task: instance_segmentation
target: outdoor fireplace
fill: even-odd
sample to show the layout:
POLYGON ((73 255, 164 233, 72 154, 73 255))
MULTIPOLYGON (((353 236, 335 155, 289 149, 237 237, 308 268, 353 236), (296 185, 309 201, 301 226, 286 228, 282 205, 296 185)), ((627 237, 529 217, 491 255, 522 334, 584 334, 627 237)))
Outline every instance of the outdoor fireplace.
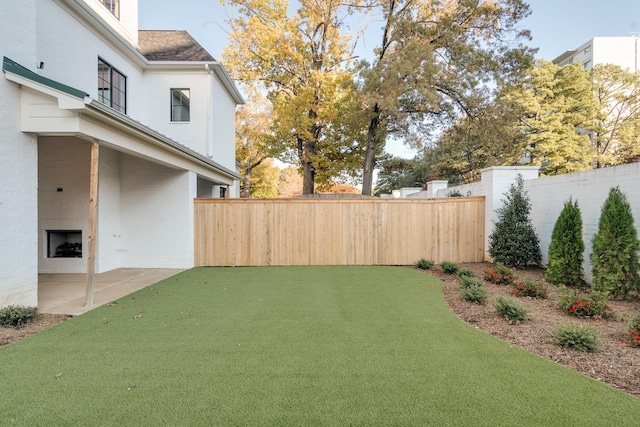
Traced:
POLYGON ((82 230, 47 230, 47 258, 82 258, 82 230))

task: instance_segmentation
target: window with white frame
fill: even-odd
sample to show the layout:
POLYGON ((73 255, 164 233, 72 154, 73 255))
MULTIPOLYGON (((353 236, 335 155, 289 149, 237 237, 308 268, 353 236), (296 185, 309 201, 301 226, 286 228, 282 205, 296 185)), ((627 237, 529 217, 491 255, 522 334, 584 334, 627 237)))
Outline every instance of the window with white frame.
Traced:
POLYGON ((126 114, 126 82, 127 78, 120 72, 105 61, 98 57, 98 101, 106 105, 111 107, 120 112, 126 114))
POLYGON ((180 88, 172 88, 171 91, 171 122, 190 122, 190 89, 180 88))
POLYGON ((120 18, 120 10, 119 6, 120 4, 120 0, 99 0, 107 9, 110 12, 118 19, 120 18))

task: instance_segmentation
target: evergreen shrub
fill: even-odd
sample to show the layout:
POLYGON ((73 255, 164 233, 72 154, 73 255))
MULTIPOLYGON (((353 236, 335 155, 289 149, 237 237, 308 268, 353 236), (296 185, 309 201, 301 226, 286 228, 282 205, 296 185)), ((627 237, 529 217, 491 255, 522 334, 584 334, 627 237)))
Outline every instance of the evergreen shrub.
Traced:
POLYGON ((593 251, 591 255, 593 278, 592 288, 599 291, 606 292, 614 299, 620 300, 637 298, 640 290, 640 283, 639 272, 640 266, 638 254, 640 246, 630 206, 625 196, 618 187, 610 189, 609 195, 602 208, 598 229, 593 239, 593 251))
POLYGON ((512 324, 518 324, 523 322, 529 318, 528 313, 525 307, 521 305, 514 300, 510 298, 498 297, 494 305, 495 308, 499 315, 507 320, 512 324))
POLYGON ((12 305, 0 309, 0 325, 6 327, 15 327, 23 325, 34 319, 37 315, 37 307, 16 306, 12 305))
POLYGON ((442 261, 440 265, 445 273, 452 274, 456 274, 460 268, 458 264, 453 262, 446 261, 442 261))
POLYGON ((568 323, 561 325, 553 331, 553 336, 557 345, 564 347, 574 348, 583 352, 593 352, 597 351, 599 346, 598 341, 598 335, 596 330, 592 328, 584 326, 578 326, 571 323, 568 323))
POLYGON ((426 270, 429 269, 435 264, 434 261, 428 260, 424 258, 423 258, 418 261, 415 264, 418 269, 426 270))
POLYGON ((555 224, 552 234, 548 255, 548 263, 545 278, 548 282, 555 284, 564 284, 570 286, 582 286, 584 283, 582 266, 583 264, 583 254, 585 247, 582 237, 582 219, 580 210, 577 201, 570 200, 564 203, 564 207, 555 224))
POLYGON ((512 267, 525 267, 530 264, 541 265, 541 253, 538 238, 530 218, 530 200, 523 188, 523 179, 520 173, 505 195, 504 205, 497 210, 498 219, 493 232, 489 237, 489 252, 495 262, 499 262, 512 267))
POLYGON ((486 301, 487 297, 487 292, 483 283, 476 283, 465 286, 460 286, 460 292, 461 296, 464 300, 475 303, 482 304, 486 301))

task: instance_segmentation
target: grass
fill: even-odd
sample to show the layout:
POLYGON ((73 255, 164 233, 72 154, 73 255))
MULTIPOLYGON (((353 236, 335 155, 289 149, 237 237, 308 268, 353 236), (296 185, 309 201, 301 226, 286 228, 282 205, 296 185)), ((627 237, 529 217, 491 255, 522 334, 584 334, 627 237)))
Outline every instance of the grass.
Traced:
POLYGON ((204 268, 190 270, 0 350, 0 374, 3 396, 0 400, 0 425, 185 426, 239 425, 262 426, 315 425, 410 426, 496 426, 583 425, 637 425, 640 400, 487 335, 465 324, 450 311, 442 297, 440 281, 415 270, 390 267, 275 267, 267 268, 204 268))

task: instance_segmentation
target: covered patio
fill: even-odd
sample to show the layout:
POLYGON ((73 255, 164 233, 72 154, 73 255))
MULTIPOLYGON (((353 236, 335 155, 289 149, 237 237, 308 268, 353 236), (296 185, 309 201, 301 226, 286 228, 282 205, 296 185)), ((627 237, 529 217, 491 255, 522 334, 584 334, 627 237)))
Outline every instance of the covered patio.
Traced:
POLYGON ((87 275, 79 273, 45 274, 38 274, 38 308, 41 313, 63 314, 75 316, 86 312, 101 305, 121 298, 131 293, 177 274, 184 270, 178 269, 150 268, 121 268, 94 275, 93 287, 94 291, 93 305, 85 306, 85 299, 87 275))

